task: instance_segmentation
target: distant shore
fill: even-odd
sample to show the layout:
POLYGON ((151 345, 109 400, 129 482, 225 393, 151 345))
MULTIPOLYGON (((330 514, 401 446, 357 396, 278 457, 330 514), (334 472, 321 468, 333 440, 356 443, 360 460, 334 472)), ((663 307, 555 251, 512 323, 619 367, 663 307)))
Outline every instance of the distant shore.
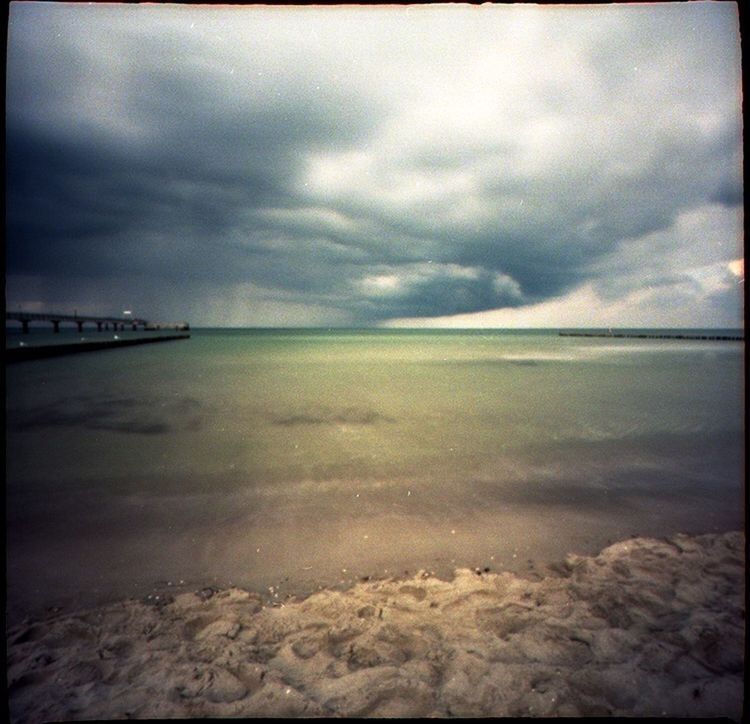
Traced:
POLYGON ((152 597, 23 623, 8 631, 8 679, 12 722, 104 718, 263 716, 697 716, 741 718, 743 702, 744 640, 744 533, 678 535, 668 539, 634 538, 611 545, 594 557, 573 556, 529 574, 460 569, 449 582, 422 572, 409 579, 363 580, 347 591, 324 590, 303 600, 290 599, 279 605, 264 605, 261 595, 234 588, 219 591, 211 588, 170 597, 152 597))

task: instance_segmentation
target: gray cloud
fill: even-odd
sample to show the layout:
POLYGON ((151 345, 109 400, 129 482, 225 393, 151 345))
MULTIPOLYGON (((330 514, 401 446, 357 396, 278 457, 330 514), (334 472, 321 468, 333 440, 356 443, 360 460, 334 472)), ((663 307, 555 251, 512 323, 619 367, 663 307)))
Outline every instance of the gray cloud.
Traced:
MULTIPOLYGON (((193 8, 181 6, 93 6, 46 3, 12 5, 9 29, 7 99, 7 292, 9 305, 78 307, 109 304, 104 288, 150 307, 150 317, 190 316, 194 324, 367 324, 398 317, 433 317, 539 304, 591 283, 607 300, 643 286, 675 291, 674 302, 708 289, 699 269, 718 268, 741 255, 735 227, 721 224, 730 235, 687 264, 697 245, 685 237, 682 219, 715 206, 732 214, 742 200, 739 47, 736 9, 730 4, 705 3, 540 9, 528 6, 389 8, 193 8)), ((737 300, 728 292, 715 305, 726 312, 737 300)))

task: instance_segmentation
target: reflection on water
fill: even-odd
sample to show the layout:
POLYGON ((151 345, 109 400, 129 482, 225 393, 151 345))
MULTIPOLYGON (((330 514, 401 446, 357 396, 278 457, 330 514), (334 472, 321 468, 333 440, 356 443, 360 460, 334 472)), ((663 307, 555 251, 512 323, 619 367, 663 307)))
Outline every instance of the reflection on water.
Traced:
POLYGON ((742 525, 742 345, 734 343, 563 338, 547 333, 271 330, 199 331, 180 346, 156 345, 13 365, 7 368, 8 601, 12 612, 74 598, 86 602, 137 593, 168 580, 232 582, 259 588, 284 582, 290 591, 418 566, 447 571, 458 565, 518 566, 530 558, 558 558, 570 550, 592 552, 609 540, 635 533, 665 535, 678 530, 700 532, 742 525))
POLYGON ((18 413, 10 422, 13 428, 20 431, 59 426, 92 430, 110 430, 127 433, 154 434, 164 434, 181 430, 200 430, 201 420, 199 414, 200 402, 190 397, 161 401, 154 399, 150 401, 136 398, 114 398, 105 396, 100 399, 81 397, 41 405, 18 413))

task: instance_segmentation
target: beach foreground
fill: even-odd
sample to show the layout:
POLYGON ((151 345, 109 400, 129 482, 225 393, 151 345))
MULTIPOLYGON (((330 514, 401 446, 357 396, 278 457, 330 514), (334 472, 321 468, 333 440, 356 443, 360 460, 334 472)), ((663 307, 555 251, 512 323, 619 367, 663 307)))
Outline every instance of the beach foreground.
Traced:
POLYGON ((235 588, 219 591, 209 589, 143 601, 131 600, 93 610, 27 622, 8 631, 8 677, 11 719, 16 723, 67 719, 252 716, 576 716, 613 715, 724 716, 739 720, 743 711, 744 651, 744 534, 732 532, 694 536, 678 535, 670 539, 634 538, 611 545, 594 557, 568 556, 564 561, 520 574, 461 569, 447 582, 422 571, 410 579, 364 580, 347 591, 325 590, 303 599, 272 605, 259 595, 235 588))

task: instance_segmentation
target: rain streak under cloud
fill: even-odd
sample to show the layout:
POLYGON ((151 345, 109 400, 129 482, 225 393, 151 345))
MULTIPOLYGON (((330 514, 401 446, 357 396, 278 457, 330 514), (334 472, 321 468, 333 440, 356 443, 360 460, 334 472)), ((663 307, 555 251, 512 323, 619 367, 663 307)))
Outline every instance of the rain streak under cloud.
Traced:
POLYGON ((411 326, 741 326, 743 259, 740 56, 737 6, 733 3, 683 3, 585 6, 238 7, 13 3, 10 11, 7 76, 7 190, 6 301, 9 308, 111 313, 127 308, 152 318, 189 319, 193 325, 266 326, 403 324, 411 326))

